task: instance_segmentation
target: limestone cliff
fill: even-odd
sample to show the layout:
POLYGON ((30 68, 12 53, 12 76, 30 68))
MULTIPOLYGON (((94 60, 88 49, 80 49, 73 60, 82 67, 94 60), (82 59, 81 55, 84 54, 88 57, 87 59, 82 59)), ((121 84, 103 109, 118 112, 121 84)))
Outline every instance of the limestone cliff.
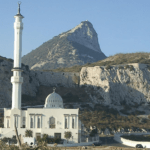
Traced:
MULTIPOLYGON (((84 98, 84 102, 88 101, 94 104, 99 103, 111 105, 110 104, 116 105, 129 104, 133 105, 136 103, 140 104, 142 103, 146 103, 150 101, 150 91, 149 93, 150 85, 150 65, 134 63, 132 64, 127 64, 107 66, 83 67, 80 72, 47 72, 35 71, 29 70, 28 66, 22 64, 23 71, 22 75, 24 79, 24 82, 22 86, 22 94, 32 96, 33 98, 37 95, 39 86, 42 86, 53 87, 53 86, 65 88, 66 87, 71 90, 79 88, 75 91, 80 91, 80 96, 79 94, 77 99, 83 100, 81 99, 86 96, 86 101, 84 98), (81 91, 85 91, 87 94, 83 93, 83 95, 81 91), (90 88, 85 88, 88 86, 90 88)), ((12 61, 4 60, 0 60, 0 107, 6 107, 11 106, 11 102, 12 86, 10 80, 12 74, 11 70, 13 66, 12 61)), ((65 93, 67 97, 71 98, 71 93, 65 93)), ((45 97, 43 97, 42 99, 44 104, 45 97)), ((53 91, 47 91, 49 93, 53 91)))
POLYGON ((135 105, 133 104, 138 103, 139 104, 143 102, 145 103, 150 102, 150 74, 149 65, 143 64, 134 63, 134 64, 112 66, 108 68, 103 66, 88 67, 84 67, 81 69, 80 76, 80 86, 90 86, 94 87, 95 95, 91 96, 92 99, 96 102, 101 103, 118 105, 123 104, 130 104, 135 105), (102 96, 102 100, 98 98, 98 97, 102 96))

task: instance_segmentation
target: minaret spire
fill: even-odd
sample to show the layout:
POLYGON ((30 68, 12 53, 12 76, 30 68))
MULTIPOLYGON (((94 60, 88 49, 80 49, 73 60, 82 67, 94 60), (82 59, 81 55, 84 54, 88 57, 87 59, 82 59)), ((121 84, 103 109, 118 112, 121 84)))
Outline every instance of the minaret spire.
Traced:
POLYGON ((21 93, 22 89, 23 77, 21 77, 21 71, 22 73, 21 65, 21 61, 22 45, 22 34, 23 26, 22 19, 24 18, 20 13, 20 6, 21 2, 18 2, 18 14, 14 16, 15 20, 14 25, 14 63, 12 71, 13 71, 13 76, 11 78, 11 82, 13 86, 12 89, 12 109, 16 108, 17 109, 21 109, 21 93))
POLYGON ((18 4, 18 14, 20 14, 20 9, 21 1, 19 1, 18 4))

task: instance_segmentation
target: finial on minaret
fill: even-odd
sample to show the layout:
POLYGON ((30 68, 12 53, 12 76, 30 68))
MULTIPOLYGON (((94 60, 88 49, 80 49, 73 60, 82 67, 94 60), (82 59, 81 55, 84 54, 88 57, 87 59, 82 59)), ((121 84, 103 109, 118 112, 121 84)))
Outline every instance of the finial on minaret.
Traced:
POLYGON ((21 1, 18 1, 18 14, 20 14, 20 9, 21 1))
POLYGON ((57 87, 53 87, 53 92, 55 92, 56 88, 57 87))

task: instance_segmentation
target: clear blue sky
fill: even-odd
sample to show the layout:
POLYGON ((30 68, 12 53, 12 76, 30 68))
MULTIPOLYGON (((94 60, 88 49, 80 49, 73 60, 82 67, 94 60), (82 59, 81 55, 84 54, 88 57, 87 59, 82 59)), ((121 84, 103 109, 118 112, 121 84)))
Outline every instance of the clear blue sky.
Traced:
MULTIPOLYGON (((23 42, 22 55, 25 55, 39 46, 44 42, 63 32, 64 32, 78 25, 82 21, 89 20, 93 25, 98 35, 98 38, 101 49, 107 57, 108 56, 113 55, 117 53, 123 53, 146 52, 150 52, 150 0, 43 0, 22 0, 21 9, 21 14, 25 17, 23 20, 24 25, 23 36, 23 42)), ((14 42, 14 28, 13 30, 14 17, 12 16, 16 15, 18 6, 17 0, 0 0, 0 17, 1 21, 0 30, 0 55, 9 58, 13 58, 14 42)))

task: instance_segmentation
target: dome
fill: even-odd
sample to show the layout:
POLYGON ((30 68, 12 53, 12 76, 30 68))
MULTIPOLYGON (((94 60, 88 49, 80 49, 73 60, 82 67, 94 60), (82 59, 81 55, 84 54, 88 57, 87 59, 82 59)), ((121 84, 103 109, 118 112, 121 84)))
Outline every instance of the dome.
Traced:
POLYGON ((56 93, 55 94, 55 89, 53 89, 53 93, 49 94, 46 99, 45 102, 44 108, 63 108, 63 101, 60 95, 56 93))

